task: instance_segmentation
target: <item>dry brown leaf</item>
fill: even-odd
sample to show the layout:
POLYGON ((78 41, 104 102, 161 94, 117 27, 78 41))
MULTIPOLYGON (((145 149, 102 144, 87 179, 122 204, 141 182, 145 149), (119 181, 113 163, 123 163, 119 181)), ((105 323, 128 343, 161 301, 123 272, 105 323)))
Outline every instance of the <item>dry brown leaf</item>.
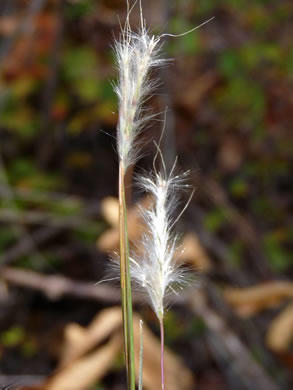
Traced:
POLYGON ((196 234, 192 233, 187 233, 183 238, 181 245, 183 252, 180 247, 180 250, 176 254, 176 258, 179 260, 190 263, 195 269, 205 272, 211 270, 211 262, 205 250, 201 244, 196 234))
POLYGON ((0 34, 6 36, 8 36, 16 32, 19 25, 19 20, 14 16, 5 16, 0 19, 0 34))
POLYGON ((102 200, 101 204, 101 208, 102 214, 107 223, 108 223, 113 227, 118 227, 119 221, 119 203, 117 198, 113 197, 107 197, 102 200))
POLYGON ((114 308, 106 309, 100 312, 93 320, 87 328, 84 328, 76 324, 69 324, 65 330, 65 342, 61 358, 61 367, 81 357, 98 345, 102 341, 108 337, 122 325, 121 307, 116 307, 114 308))
POLYGON ((205 73, 198 77, 198 75, 195 79, 193 74, 193 80, 185 80, 185 85, 182 85, 177 91, 184 90, 184 94, 180 93, 177 93, 175 97, 176 103, 190 112, 193 113, 196 108, 201 101, 204 97, 211 89, 214 86, 218 79, 217 75, 211 71, 205 73))
POLYGON ((220 146, 217 158, 219 165, 226 172, 233 172, 237 170, 242 164, 245 157, 245 143, 240 138, 235 136, 229 135, 224 138, 220 146))
POLYGON ((271 323, 267 335, 266 340, 269 347, 273 350, 277 352, 285 351, 289 346, 293 338, 293 305, 291 302, 271 323))
POLYGON ((267 283, 247 288, 225 288, 224 295, 229 303, 235 307, 239 312, 241 314, 246 315, 253 314, 266 308, 271 307, 275 305, 280 303, 281 301, 289 298, 293 298, 293 283, 284 281, 275 281, 267 283))
MULTIPOLYGON (((144 323, 143 328, 144 351, 143 366, 143 385, 145 390, 157 390, 161 388, 160 356, 160 342, 152 333, 144 323)), ((184 365, 180 358, 179 358, 167 348, 165 348, 165 377, 166 383, 165 387, 169 390, 189 390, 194 382, 192 374, 184 365)), ((137 370, 139 366, 139 344, 140 340, 139 317, 134 314, 134 328, 135 352, 135 364, 137 370)))
POLYGON ((40 55, 45 55, 52 49, 52 45, 54 41, 57 28, 58 18, 54 13, 43 12, 32 18, 30 24, 30 28, 26 33, 21 35, 16 41, 9 53, 5 58, 2 65, 4 77, 7 81, 24 76, 29 76, 35 78, 45 78, 48 70, 45 65, 39 63, 38 59, 40 55))
MULTIPOLYGON (((122 349, 122 316, 120 307, 116 307, 104 310, 85 328, 75 324, 68 326, 65 333, 66 340, 58 371, 38 388, 42 390, 86 390, 104 376, 111 367, 116 356, 122 349), (99 343, 109 336, 111 337, 109 342, 98 349, 94 350, 99 343)), ((145 390, 157 390, 161 385, 160 360, 160 342, 152 333, 145 324, 143 329, 144 341, 143 383, 145 390)), ((184 365, 181 360, 166 348, 165 351, 165 365, 166 387, 170 390, 188 390, 191 386, 193 382, 193 377, 191 373, 184 365)), ((138 369, 140 335, 139 334, 139 318, 137 314, 134 314, 134 332, 136 369, 138 369)))
MULTIPOLYGON (((144 197, 141 201, 128 211, 128 233, 130 241, 134 242, 138 240, 143 232, 144 228, 144 224, 141 216, 139 210, 140 207, 145 208, 149 206, 150 202, 149 197, 144 197)), ((113 228, 108 230, 100 236, 98 240, 97 245, 99 249, 106 252, 111 252, 119 250, 119 238, 118 223, 113 228)), ((110 202, 106 202, 102 210, 105 218, 109 223, 117 223, 117 220, 113 217, 114 209, 115 208, 113 198, 110 205, 110 202)))
POLYGON ((109 369, 113 364, 113 361, 121 349, 122 348, 121 333, 114 335, 108 343, 94 352, 70 364, 60 371, 47 383, 46 390, 86 390, 93 385, 107 373, 109 369))

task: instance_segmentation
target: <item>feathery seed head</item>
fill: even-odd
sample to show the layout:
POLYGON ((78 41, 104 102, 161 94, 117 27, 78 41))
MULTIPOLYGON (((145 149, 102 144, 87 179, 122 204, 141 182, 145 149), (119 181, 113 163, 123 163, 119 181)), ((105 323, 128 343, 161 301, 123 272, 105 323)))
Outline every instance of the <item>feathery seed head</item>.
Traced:
POLYGON ((143 253, 142 258, 136 255, 132 255, 130 260, 130 269, 132 280, 146 291, 155 312, 159 319, 163 318, 164 314, 164 299, 168 293, 175 292, 174 288, 175 284, 181 286, 186 283, 185 270, 179 267, 175 259, 175 253, 178 248, 178 236, 172 233, 172 228, 177 219, 172 218, 172 214, 177 203, 178 199, 178 190, 188 186, 186 183, 187 172, 181 175, 174 175, 174 167, 168 176, 164 174, 156 172, 152 177, 143 177, 140 181, 142 188, 153 196, 153 203, 150 209, 142 210, 143 216, 148 229, 147 233, 142 238, 143 253))
POLYGON ((117 134, 117 144, 119 157, 125 167, 126 168, 135 161, 137 151, 135 147, 135 140, 138 133, 142 128, 144 123, 150 118, 142 110, 142 105, 155 86, 155 82, 149 78, 149 73, 152 68, 162 65, 166 60, 160 58, 161 38, 149 34, 142 19, 139 33, 134 33, 131 29, 127 18, 126 24, 121 34, 121 39, 115 45, 116 60, 119 73, 119 81, 115 88, 116 93, 119 101, 119 116, 117 134))

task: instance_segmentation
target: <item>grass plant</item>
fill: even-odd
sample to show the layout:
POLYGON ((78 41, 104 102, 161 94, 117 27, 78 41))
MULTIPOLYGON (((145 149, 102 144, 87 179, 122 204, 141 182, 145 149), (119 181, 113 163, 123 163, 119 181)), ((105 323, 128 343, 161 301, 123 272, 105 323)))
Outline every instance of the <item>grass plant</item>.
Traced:
MULTIPOLYGON (((187 205, 183 209, 177 218, 173 218, 173 214, 178 202, 178 196, 181 191, 189 186, 186 182, 189 172, 185 172, 181 174, 176 174, 176 160, 169 174, 167 174, 162 158, 163 168, 162 172, 155 171, 153 174, 140 178, 139 182, 144 191, 148 192, 152 198, 152 204, 149 209, 140 209, 147 228, 141 240, 142 249, 143 254, 132 253, 130 260, 130 271, 133 282, 145 292, 151 304, 160 324, 161 349, 161 376, 162 390, 165 388, 164 364, 164 317, 166 309, 165 304, 166 297, 171 293, 177 294, 177 290, 187 284, 190 279, 185 269, 176 261, 175 254, 178 249, 178 243, 179 239, 177 234, 173 233, 173 228, 179 217, 181 216, 187 205)), ((157 153, 161 153, 159 149, 157 153)))
POLYGON ((119 70, 119 80, 115 90, 117 94, 119 102, 119 117, 117 131, 117 146, 119 158, 119 223, 120 245, 120 278, 122 301, 122 307, 124 330, 124 344, 127 373, 128 389, 135 390, 134 344, 133 337, 132 310, 132 296, 129 263, 129 250, 125 188, 125 176, 129 167, 134 163, 138 155, 137 136, 143 127, 143 125, 149 118, 142 109, 142 105, 154 86, 154 84, 149 77, 149 73, 150 69, 161 64, 164 61, 159 58, 159 43, 160 39, 148 34, 141 12, 141 22, 140 31, 137 33, 132 32, 129 21, 130 11, 128 6, 127 18, 119 40, 115 46, 118 70, 119 70))
MULTIPOLYGON (((168 36, 173 37, 177 35, 165 34, 158 36, 151 35, 146 28, 142 13, 141 1, 139 1, 140 9, 140 27, 137 33, 131 30, 129 19, 132 10, 127 0, 127 15, 125 24, 122 29, 120 39, 114 44, 119 75, 118 82, 115 88, 119 103, 119 114, 117 130, 117 147, 119 159, 119 222, 120 244, 120 277, 124 334, 124 344, 128 386, 129 390, 135 390, 134 344, 133 335, 131 279, 146 291, 160 324, 161 344, 161 374, 162 390, 165 388, 164 367, 164 329, 165 297, 171 292, 176 292, 176 286, 182 286, 186 281, 186 275, 174 260, 174 256, 177 249, 178 236, 172 233, 174 225, 181 214, 174 220, 172 215, 178 199, 178 192, 187 186, 185 182, 188 173, 176 174, 176 161, 169 175, 166 171, 162 154, 159 147, 155 159, 160 155, 163 168, 162 172, 157 172, 155 166, 153 175, 142 177, 139 183, 145 191, 150 193, 153 199, 153 204, 149 210, 141 210, 149 231, 143 236, 142 245, 145 254, 139 257, 134 254, 130 256, 128 236, 126 199, 125 192, 125 177, 131 167, 136 161, 139 155, 138 135, 151 117, 142 105, 148 99, 156 83, 150 76, 150 70, 163 64, 167 61, 161 57, 160 53, 162 38, 168 36)), ((139 387, 142 388, 142 356, 140 362, 140 375, 139 387)), ((204 23, 187 32, 179 35, 184 35, 208 22, 204 23)))

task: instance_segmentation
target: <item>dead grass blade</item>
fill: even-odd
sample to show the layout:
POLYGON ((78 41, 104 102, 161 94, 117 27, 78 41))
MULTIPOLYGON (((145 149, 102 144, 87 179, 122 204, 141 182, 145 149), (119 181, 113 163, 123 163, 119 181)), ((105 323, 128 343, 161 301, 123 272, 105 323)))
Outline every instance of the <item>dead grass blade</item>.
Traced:
POLYGON ((225 288, 224 295, 228 302, 237 309, 238 312, 244 316, 252 315, 258 312, 267 308, 272 307, 287 299, 293 298, 293 282, 281 281, 275 281, 247 288, 225 288))
POLYGON ((290 345, 293 338, 293 303, 291 303, 282 311, 280 313, 271 323, 267 335, 266 340, 269 347, 276 352, 281 352, 287 350, 290 345))

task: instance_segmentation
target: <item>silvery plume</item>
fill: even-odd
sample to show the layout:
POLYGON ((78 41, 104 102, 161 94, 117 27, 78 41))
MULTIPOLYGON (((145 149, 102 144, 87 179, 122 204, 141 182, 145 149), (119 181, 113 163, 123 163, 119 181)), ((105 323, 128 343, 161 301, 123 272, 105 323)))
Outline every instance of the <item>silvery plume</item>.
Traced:
POLYGON ((156 83, 150 76, 150 70, 167 62, 160 57, 161 42, 161 36, 150 35, 146 28, 141 12, 140 30, 136 33, 131 30, 129 22, 129 15, 131 11, 128 11, 128 16, 124 27, 121 32, 120 40, 116 41, 115 46, 116 61, 119 72, 118 82, 115 89, 119 102, 119 115, 117 131, 117 146, 119 158, 125 169, 136 160, 138 151, 137 148, 137 135, 142 129, 145 123, 150 117, 142 106, 153 90, 156 83))
POLYGON ((178 242, 178 235, 172 232, 174 225, 182 214, 189 202, 186 205, 180 214, 176 218, 172 217, 178 203, 178 196, 181 191, 189 186, 186 181, 189 171, 179 174, 174 174, 175 163, 169 175, 164 172, 156 172, 152 175, 140 178, 139 182, 143 190, 149 193, 152 198, 152 204, 150 208, 146 209, 140 209, 147 228, 141 240, 142 250, 142 255, 131 254, 130 269, 132 281, 146 292, 150 300, 152 306, 159 320, 164 317, 165 309, 165 298, 171 292, 176 293, 176 289, 180 288, 189 281, 186 270, 176 260, 176 253, 179 247, 178 242))

